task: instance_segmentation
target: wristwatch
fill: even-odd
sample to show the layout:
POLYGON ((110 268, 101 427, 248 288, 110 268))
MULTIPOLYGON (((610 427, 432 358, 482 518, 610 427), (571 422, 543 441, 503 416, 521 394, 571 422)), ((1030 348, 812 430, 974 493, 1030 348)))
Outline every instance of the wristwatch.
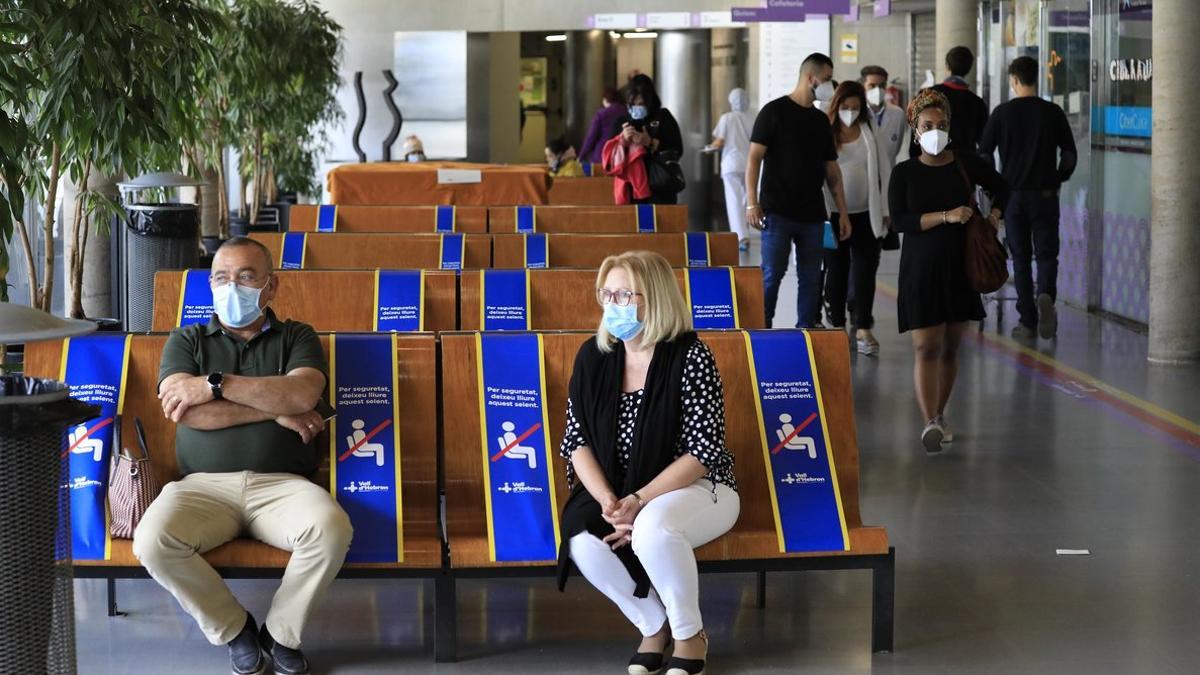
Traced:
POLYGON ((221 400, 223 396, 222 386, 223 382, 223 372, 218 371, 208 375, 207 380, 211 390, 214 400, 221 400))

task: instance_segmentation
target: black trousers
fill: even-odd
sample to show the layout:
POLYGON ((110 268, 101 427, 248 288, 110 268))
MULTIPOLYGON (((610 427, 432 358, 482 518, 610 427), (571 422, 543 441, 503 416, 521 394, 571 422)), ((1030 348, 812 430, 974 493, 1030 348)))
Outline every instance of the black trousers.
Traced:
MULTIPOLYGON (((876 288, 876 276, 881 254, 881 241, 875 237, 868 212, 850 214, 852 229, 850 239, 839 241, 837 250, 826 249, 824 253, 824 301, 826 317, 834 327, 844 327, 846 323, 847 298, 851 273, 853 269, 853 304, 852 315, 855 328, 864 330, 874 328, 873 305, 876 288)), ((833 213, 830 218, 836 230, 839 214, 833 213)))
POLYGON ((1056 190, 1033 191, 1015 190, 1011 194, 1005 213, 1005 224, 1007 244, 1013 258, 1014 282, 1018 296, 1017 307, 1020 323, 1034 328, 1038 321, 1036 295, 1047 294, 1054 300, 1057 296, 1058 257, 1060 250, 1059 224, 1060 220, 1059 198, 1056 190), (1035 290, 1032 266, 1033 259, 1037 262, 1037 281, 1035 290))

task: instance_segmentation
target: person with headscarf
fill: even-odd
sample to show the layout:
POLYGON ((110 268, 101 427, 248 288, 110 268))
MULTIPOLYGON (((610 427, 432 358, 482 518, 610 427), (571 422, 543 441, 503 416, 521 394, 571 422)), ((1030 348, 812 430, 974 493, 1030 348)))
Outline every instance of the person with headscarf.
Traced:
POLYGON ((889 188, 889 207, 892 228, 904 235, 899 271, 898 322, 900 333, 911 331, 916 360, 914 375, 916 394, 925 425, 920 438, 928 454, 941 451, 941 445, 954 439, 944 416, 946 406, 956 380, 958 347, 969 323, 986 317, 980 295, 969 285, 966 274, 966 223, 974 216, 976 187, 982 187, 993 198, 989 221, 997 228, 1010 192, 1006 183, 987 161, 971 150, 950 150, 951 108, 945 95, 929 87, 914 96, 907 109, 908 122, 917 139, 921 154, 894 167, 889 188))
POLYGON ((723 181, 726 207, 730 229, 737 234, 739 241, 739 251, 747 251, 749 242, 745 211, 746 205, 745 169, 749 152, 750 135, 754 122, 754 115, 748 111, 749 99, 747 92, 741 88, 734 88, 729 95, 730 111, 721 116, 713 133, 714 139, 711 147, 721 150, 721 176, 723 181))

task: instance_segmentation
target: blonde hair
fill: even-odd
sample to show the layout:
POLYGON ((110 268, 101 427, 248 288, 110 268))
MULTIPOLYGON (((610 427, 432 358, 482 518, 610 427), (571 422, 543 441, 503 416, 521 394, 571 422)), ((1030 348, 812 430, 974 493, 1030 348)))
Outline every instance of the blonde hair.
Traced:
MULTIPOLYGON (((693 330, 691 314, 668 261, 662 255, 648 251, 630 251, 621 254, 607 257, 600 266, 597 277, 596 288, 601 288, 609 273, 616 268, 622 269, 630 278, 630 290, 641 294, 644 307, 643 327, 640 335, 646 345, 673 340, 681 334, 693 330)), ((604 353, 610 352, 618 340, 609 333, 601 319, 596 338, 598 347, 604 353)))

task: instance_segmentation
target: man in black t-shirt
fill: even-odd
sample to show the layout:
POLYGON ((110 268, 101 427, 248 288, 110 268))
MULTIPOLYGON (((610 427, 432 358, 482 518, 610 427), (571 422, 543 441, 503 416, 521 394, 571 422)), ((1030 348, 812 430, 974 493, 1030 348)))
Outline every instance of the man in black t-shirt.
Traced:
MULTIPOLYGON (((932 87, 946 97, 950 105, 951 119, 950 139, 947 148, 951 150, 961 150, 975 153, 983 130, 988 120, 988 106, 979 96, 970 91, 966 77, 974 65, 974 56, 970 49, 964 46, 957 46, 947 52, 945 62, 949 75, 943 82, 932 87)), ((914 158, 921 155, 919 143, 912 142, 910 146, 909 155, 914 158)))
POLYGON ((821 186, 828 185, 840 214, 836 232, 840 240, 848 239, 851 230, 832 131, 827 116, 813 106, 814 100, 827 101, 833 97, 833 63, 825 54, 813 53, 803 62, 798 83, 792 92, 763 106, 753 125, 746 174, 747 198, 747 223, 762 232, 762 263, 766 326, 772 326, 780 286, 794 244, 796 252, 797 291, 797 327, 816 327, 820 325, 821 290, 821 268, 825 222, 829 219, 821 186))
POLYGON ((1059 246, 1059 186, 1070 178, 1076 166, 1077 154, 1073 133, 1063 109, 1037 96, 1038 63, 1030 57, 1017 57, 1009 67, 1009 81, 1015 95, 1011 100, 997 107, 983 132, 979 151, 989 157, 998 148, 1001 162, 1001 172, 1012 191, 1005 213, 1005 225, 1008 245, 1013 255, 1014 280, 1018 294, 1019 324, 1013 328, 1013 337, 1031 339, 1038 335, 1049 340, 1056 335, 1057 324, 1055 306, 1059 246), (1037 261, 1036 299, 1032 271, 1032 260, 1035 256, 1037 261))

